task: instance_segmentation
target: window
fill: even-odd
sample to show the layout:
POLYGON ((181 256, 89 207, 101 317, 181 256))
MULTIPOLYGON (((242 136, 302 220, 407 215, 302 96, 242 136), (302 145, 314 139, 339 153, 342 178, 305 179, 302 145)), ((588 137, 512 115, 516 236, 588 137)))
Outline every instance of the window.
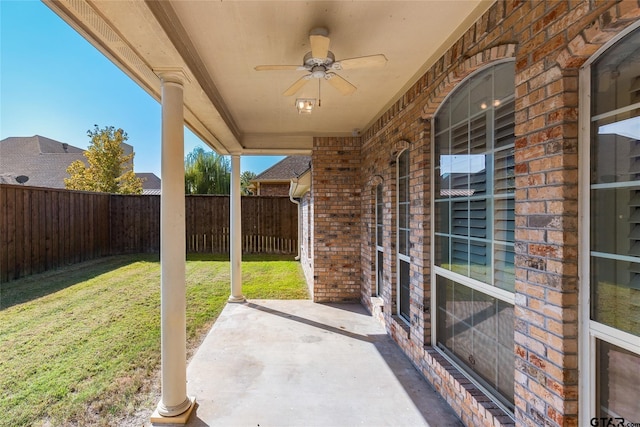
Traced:
POLYGON ((312 232, 313 228, 312 224, 312 220, 311 201, 309 193, 305 196, 307 199, 306 205, 307 213, 307 222, 306 226, 307 240, 307 258, 310 259, 312 258, 312 232))
POLYGON ((514 201, 515 182, 514 173, 514 62, 504 62, 481 70, 460 84, 440 108, 435 117, 434 156, 434 269, 436 288, 436 346, 478 384, 494 396, 505 408, 513 410, 513 395, 515 363, 513 334, 514 312, 513 306, 515 281, 514 268, 514 228, 515 224, 514 201))
POLYGON ((583 410, 591 417, 620 417, 629 422, 640 420, 640 406, 637 398, 640 394, 640 57, 638 53, 640 42, 640 28, 637 28, 609 48, 581 71, 581 82, 590 93, 591 104, 583 103, 580 110, 588 117, 587 143, 583 144, 590 152, 582 152, 584 194, 590 195, 582 200, 582 208, 590 214, 583 228, 590 236, 583 265, 584 275, 588 280, 582 289, 589 300, 583 300, 588 312, 584 314, 588 340, 583 342, 582 351, 591 356, 582 371, 591 373, 581 378, 589 390, 587 402, 583 402, 583 410))
POLYGON ((409 219, 410 211, 409 188, 409 151, 405 150, 398 156, 397 169, 397 245, 398 278, 397 282, 398 290, 398 315, 408 323, 410 322, 410 259, 409 255, 410 241, 409 243, 410 229, 409 219))
POLYGON ((382 184, 377 184, 375 192, 375 242, 376 264, 376 296, 382 295, 381 294, 383 279, 383 262, 384 258, 383 241, 383 195, 382 184))

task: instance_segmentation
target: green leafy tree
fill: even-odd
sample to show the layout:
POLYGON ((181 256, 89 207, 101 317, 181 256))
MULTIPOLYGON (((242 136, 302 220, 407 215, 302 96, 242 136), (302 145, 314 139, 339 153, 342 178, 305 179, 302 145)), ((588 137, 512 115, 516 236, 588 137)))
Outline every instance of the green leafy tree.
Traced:
POLYGON ((197 147, 185 157, 185 194, 230 194, 231 164, 228 158, 212 151, 207 152, 201 147, 197 147))
POLYGON ((253 172, 249 171, 243 171, 240 178, 241 184, 241 191, 242 195, 253 195, 254 191, 252 187, 251 186, 251 180, 255 179, 257 175, 253 172))
POLYGON ((115 129, 112 125, 101 129, 95 124, 93 129, 86 132, 91 139, 91 143, 83 155, 87 158, 88 166, 80 160, 75 161, 66 169, 70 177, 64 179, 66 189, 125 194, 142 194, 142 179, 136 177, 133 171, 133 162, 134 154, 125 155, 122 143, 128 140, 127 134, 121 129, 115 129))

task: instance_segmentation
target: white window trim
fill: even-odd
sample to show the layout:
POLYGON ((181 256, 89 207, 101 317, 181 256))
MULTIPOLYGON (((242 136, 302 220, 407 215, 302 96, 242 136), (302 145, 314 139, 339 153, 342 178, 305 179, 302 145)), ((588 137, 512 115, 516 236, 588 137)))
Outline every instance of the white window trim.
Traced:
MULTIPOLYGON (((406 152, 409 156, 409 162, 410 160, 410 155, 409 148, 405 148, 399 152, 396 158, 396 171, 395 190, 396 198, 395 202, 396 214, 396 297, 397 317, 403 321, 406 325, 410 326, 410 320, 404 318, 401 314, 401 284, 400 279, 401 275, 400 270, 401 262, 403 261, 408 263, 411 267, 410 256, 400 253, 400 220, 399 211, 400 213, 399 181, 400 176, 399 163, 400 156, 406 152)), ((409 251, 410 246, 407 240, 407 250, 409 251)), ((410 163, 409 164, 409 177, 411 172, 410 163)))
MULTIPOLYGON (((437 347, 437 311, 436 268, 434 263, 435 255, 435 214, 435 196, 431 193, 429 203, 430 230, 429 237, 430 249, 429 254, 430 278, 430 293, 431 297, 430 304, 430 325, 431 347, 435 349, 442 355, 444 354, 437 347)), ((439 107, 430 120, 430 150, 429 155, 431 160, 430 177, 430 186, 433 190, 433 184, 435 181, 435 169, 433 166, 435 155, 435 118, 440 108, 439 107)), ((440 105, 441 107, 444 103, 444 100, 440 105)))
MULTIPOLYGON (((437 290, 435 284, 437 275, 443 276, 508 303, 515 304, 515 292, 510 292, 460 274, 445 269, 434 264, 433 260, 435 259, 434 236, 440 233, 435 233, 435 215, 430 215, 431 245, 430 244, 431 286, 431 313, 436 313, 437 307, 437 290)), ((455 88, 444 99, 436 110, 431 119, 430 157, 433 160, 435 156, 435 118, 447 100, 455 92, 455 88)), ((473 72, 462 80, 455 86, 457 87, 465 83, 470 79, 483 72, 489 67, 497 66, 503 63, 514 62, 515 58, 505 58, 493 62, 473 72)), ((431 324, 431 336, 436 340, 436 323, 434 314, 431 324)), ((435 212, 435 197, 431 193, 430 202, 430 212, 435 212)), ((435 168, 431 167, 430 176, 431 183, 435 183, 435 168)), ((492 241, 492 247, 496 244, 502 244, 509 245, 511 242, 496 241, 492 241)), ((492 268, 492 282, 494 273, 492 268)))
POLYGON ((591 65, 610 48, 631 32, 640 27, 640 21, 629 26, 595 52, 579 70, 579 95, 578 118, 579 131, 578 194, 579 213, 578 218, 579 253, 578 262, 579 289, 578 318, 579 378, 578 425, 590 425, 590 421, 596 414, 596 374, 596 338, 640 355, 640 337, 613 328, 590 319, 590 188, 591 112, 591 65))
POLYGON ((436 276, 440 276, 449 279, 497 299, 511 304, 515 304, 515 293, 490 285, 467 276, 465 276, 447 269, 434 265, 433 269, 436 276))
MULTIPOLYGON (((396 297, 397 301, 397 317, 401 319, 406 325, 410 326, 410 320, 404 318, 401 314, 401 293, 400 272, 400 268, 401 262, 405 262, 409 264, 409 270, 411 265, 409 256, 404 255, 397 252, 397 265, 396 269, 397 283, 397 293, 396 297)), ((410 313, 410 307, 408 307, 409 311, 410 313)))

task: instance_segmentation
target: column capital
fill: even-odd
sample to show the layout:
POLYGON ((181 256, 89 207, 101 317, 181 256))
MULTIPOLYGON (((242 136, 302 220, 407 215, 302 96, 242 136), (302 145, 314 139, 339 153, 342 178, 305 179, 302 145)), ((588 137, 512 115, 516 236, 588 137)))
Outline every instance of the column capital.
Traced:
POLYGON ((191 81, 188 75, 183 68, 179 67, 159 67, 153 69, 153 72, 160 78, 163 83, 171 83, 178 84, 182 86, 185 82, 188 83, 191 81))

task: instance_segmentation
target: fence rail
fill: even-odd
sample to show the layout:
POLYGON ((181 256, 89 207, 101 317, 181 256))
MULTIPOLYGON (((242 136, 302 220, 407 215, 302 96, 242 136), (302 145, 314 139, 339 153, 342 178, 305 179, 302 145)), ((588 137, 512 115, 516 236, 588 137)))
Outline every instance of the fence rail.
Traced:
MULTIPOLYGON (((63 266, 108 255, 132 253, 160 252, 160 196, 116 195, 0 184, 0 283, 63 266)), ((250 196, 242 198, 242 244, 244 253, 268 253, 295 254, 297 250, 297 206, 286 197, 274 196, 250 196)), ((199 195, 186 197, 185 210, 187 253, 229 253, 230 235, 230 196, 199 195)))

